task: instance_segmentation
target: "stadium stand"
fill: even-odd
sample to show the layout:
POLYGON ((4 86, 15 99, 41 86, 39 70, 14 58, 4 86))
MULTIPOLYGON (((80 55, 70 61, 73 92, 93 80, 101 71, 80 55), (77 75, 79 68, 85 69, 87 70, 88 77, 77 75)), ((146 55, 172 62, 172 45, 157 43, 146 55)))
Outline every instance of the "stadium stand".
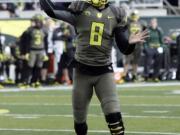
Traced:
MULTIPOLYGON (((125 5, 126 3, 126 7, 128 4, 128 8, 132 9, 136 8, 139 9, 140 15, 143 16, 147 16, 145 15, 152 16, 166 16, 168 12, 171 13, 178 14, 178 12, 173 8, 172 7, 171 3, 173 4, 173 6, 177 6, 179 5, 174 5, 172 2, 165 0, 110 0, 114 2, 115 2, 116 5, 120 5, 118 4, 125 5)), ((32 16, 32 15, 36 14, 36 11, 40 10, 39 4, 37 0, 25 0, 20 3, 19 0, 8 0, 10 1, 5 0, 1 0, 0 3, 0 10, 4 11, 7 11, 11 13, 14 12, 16 16, 14 17, 27 18, 31 18, 32 16), (24 11, 29 10, 26 12, 24 11), (13 11, 12 9, 13 7, 13 11)), ((10 18, 11 16, 12 15, 7 15, 7 13, 5 12, 5 14, 1 15, 0 18, 10 18)), ((55 2, 60 1, 56 0, 52 0, 55 2)), ((73 1, 71 0, 63 0, 66 1, 73 1)))

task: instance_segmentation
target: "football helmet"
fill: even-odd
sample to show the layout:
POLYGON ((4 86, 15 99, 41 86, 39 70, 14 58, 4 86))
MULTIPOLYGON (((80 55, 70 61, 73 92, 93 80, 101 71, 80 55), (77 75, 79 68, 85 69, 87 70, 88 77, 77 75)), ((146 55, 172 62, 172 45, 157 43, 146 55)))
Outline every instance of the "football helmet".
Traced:
POLYGON ((44 18, 41 14, 37 14, 33 16, 31 20, 31 21, 35 23, 35 26, 41 28, 43 26, 44 20, 44 18))
POLYGON ((138 21, 140 17, 139 15, 139 11, 137 10, 136 10, 132 11, 132 13, 130 15, 130 19, 133 21, 138 21))
POLYGON ((89 3, 96 7, 100 7, 107 4, 108 2, 108 0, 87 0, 88 2, 89 3))

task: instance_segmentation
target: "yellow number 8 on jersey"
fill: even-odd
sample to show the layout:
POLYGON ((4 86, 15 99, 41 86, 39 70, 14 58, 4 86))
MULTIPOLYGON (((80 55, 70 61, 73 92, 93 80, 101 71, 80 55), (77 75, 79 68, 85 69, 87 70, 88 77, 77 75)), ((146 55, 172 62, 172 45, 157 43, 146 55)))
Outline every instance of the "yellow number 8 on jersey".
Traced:
POLYGON ((101 46, 102 44, 102 39, 104 28, 104 24, 102 23, 92 22, 91 30, 90 41, 90 45, 95 46, 101 46))

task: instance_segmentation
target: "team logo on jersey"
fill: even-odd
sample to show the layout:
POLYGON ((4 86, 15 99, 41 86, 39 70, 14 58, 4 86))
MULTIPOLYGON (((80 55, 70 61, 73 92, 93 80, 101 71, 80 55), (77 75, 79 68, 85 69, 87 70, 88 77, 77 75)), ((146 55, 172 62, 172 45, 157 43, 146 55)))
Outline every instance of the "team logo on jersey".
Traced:
POLYGON ((97 13, 97 17, 100 18, 102 18, 102 13, 97 13))
POLYGON ((113 19, 113 16, 109 16, 106 18, 110 19, 113 19))
POLYGON ((86 10, 85 12, 84 10, 84 14, 87 16, 90 16, 91 14, 91 12, 86 10))

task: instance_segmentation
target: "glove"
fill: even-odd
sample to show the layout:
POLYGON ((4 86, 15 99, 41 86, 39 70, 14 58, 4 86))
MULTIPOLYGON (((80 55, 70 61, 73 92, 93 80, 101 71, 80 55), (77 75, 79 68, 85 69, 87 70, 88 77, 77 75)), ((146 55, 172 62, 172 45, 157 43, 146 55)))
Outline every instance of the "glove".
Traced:
POLYGON ((29 53, 26 53, 24 58, 26 58, 24 59, 28 61, 30 58, 29 53))
POLYGON ((49 60, 49 58, 46 54, 45 56, 44 54, 43 59, 44 62, 49 60))

